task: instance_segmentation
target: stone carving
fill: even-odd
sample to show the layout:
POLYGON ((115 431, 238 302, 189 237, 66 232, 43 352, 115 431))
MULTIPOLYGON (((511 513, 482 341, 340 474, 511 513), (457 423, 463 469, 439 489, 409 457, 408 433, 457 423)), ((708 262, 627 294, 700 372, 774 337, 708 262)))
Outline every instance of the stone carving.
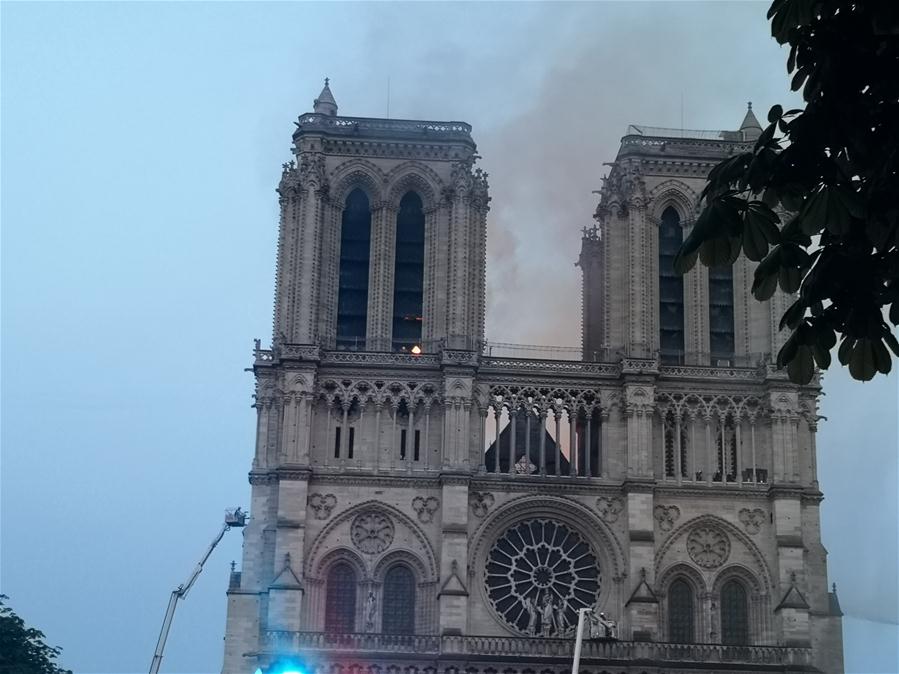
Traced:
POLYGON ((379 512, 370 511, 359 514, 353 521, 351 527, 351 539, 355 546, 364 553, 369 554, 379 553, 386 549, 393 541, 395 533, 395 528, 389 517, 379 512))
POLYGON ((590 638, 599 639, 618 639, 618 630, 617 623, 607 617, 605 613, 597 611, 598 607, 594 607, 593 611, 588 614, 590 638))
POLYGON ((599 593, 601 578, 598 560, 590 545, 579 534, 563 524, 550 519, 532 519, 513 525, 498 538, 488 553, 485 574, 485 587, 490 604, 498 616, 507 626, 523 635, 566 636, 574 627, 578 609, 593 606, 599 593))
POLYGON ((428 523, 432 521, 433 515, 437 510, 439 506, 439 500, 433 496, 425 497, 417 496, 412 501, 412 508, 417 514, 419 521, 423 523, 428 523))
POLYGON ((495 501, 494 496, 488 492, 479 492, 475 491, 470 493, 469 498, 469 504, 473 515, 479 518, 485 517, 495 501))
POLYGON ((623 500, 619 497, 599 497, 597 500, 597 506, 601 519, 608 523, 612 523, 617 521, 619 514, 623 511, 624 507, 623 500))
POLYGON ((680 509, 676 506, 669 506, 657 505, 654 509, 654 517, 658 524, 661 531, 670 531, 673 527, 675 521, 680 517, 680 509))
POLYGON ((337 502, 337 497, 333 494, 325 494, 315 493, 310 495, 309 500, 309 505, 313 512, 315 519, 323 520, 327 519, 330 515, 337 502))
POLYGON ((709 526, 701 525, 692 529, 687 538, 687 551, 693 561, 703 568, 710 569, 720 566, 727 560, 730 552, 730 543, 728 537, 722 530, 709 526))
POLYGON ((376 600, 373 591, 369 591, 366 601, 365 616, 365 632, 373 632, 375 628, 376 606, 376 600))
POLYGON ((514 466, 516 474, 523 475, 530 475, 537 471, 537 467, 525 453, 514 466))
POLYGON ((766 514, 764 510, 758 508, 752 509, 745 508, 740 510, 738 515, 740 521, 744 526, 746 530, 750 535, 754 535, 759 532, 766 518, 766 514))

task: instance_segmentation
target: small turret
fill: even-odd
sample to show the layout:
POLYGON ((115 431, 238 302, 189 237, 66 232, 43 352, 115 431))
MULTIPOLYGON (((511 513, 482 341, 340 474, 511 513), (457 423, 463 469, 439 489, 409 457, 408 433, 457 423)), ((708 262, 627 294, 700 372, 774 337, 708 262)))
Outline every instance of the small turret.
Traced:
POLYGON ((762 129, 759 122, 754 114, 752 110, 752 103, 748 101, 748 108, 740 127, 740 131, 742 134, 744 140, 756 140, 761 135, 762 129))
POLYGON ((319 95, 314 101, 313 112, 332 116, 337 116, 338 107, 329 86, 329 78, 326 77, 323 89, 319 95))

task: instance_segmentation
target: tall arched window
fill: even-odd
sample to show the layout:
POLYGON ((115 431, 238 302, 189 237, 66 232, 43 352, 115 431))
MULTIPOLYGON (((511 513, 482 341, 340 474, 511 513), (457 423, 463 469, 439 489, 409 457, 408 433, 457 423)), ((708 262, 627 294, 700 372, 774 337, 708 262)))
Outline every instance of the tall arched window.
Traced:
POLYGON ((383 633, 400 634, 414 634, 415 628, 415 579, 411 570, 407 566, 399 564, 390 568, 385 575, 383 590, 382 629, 383 633))
POLYGON ((674 259, 683 241, 683 232, 677 211, 669 206, 662 214, 659 233, 659 306, 660 346, 660 358, 663 363, 678 363, 683 361, 684 349, 684 301, 683 278, 675 272, 673 265, 674 259))
POLYGON ((407 192, 401 200, 396 222, 395 266, 394 275, 392 346, 394 351, 411 351, 413 346, 420 345, 422 334, 425 223, 421 198, 414 192, 407 192))
POLYGON ((695 639, 694 632, 694 620, 693 593, 689 584, 681 579, 677 579, 670 585, 668 593, 668 619, 669 641, 676 643, 693 643, 695 639))
POLYGON ((747 594, 743 584, 736 580, 730 580, 722 586, 720 603, 722 644, 730 645, 744 645, 749 643, 749 627, 747 594))
POLYGON ((355 572, 351 566, 344 562, 339 562, 331 567, 327 575, 326 586, 325 619, 325 631, 331 633, 351 633, 355 631, 357 581, 355 572))
POLYGON ((348 195, 342 217, 339 272, 336 345, 340 350, 364 350, 367 328, 367 312, 371 227, 371 216, 369 200, 365 192, 357 188, 348 195))
POLYGON ((731 265, 708 268, 709 284, 709 330, 711 365, 715 365, 719 361, 733 361, 735 352, 734 315, 733 270, 731 265))

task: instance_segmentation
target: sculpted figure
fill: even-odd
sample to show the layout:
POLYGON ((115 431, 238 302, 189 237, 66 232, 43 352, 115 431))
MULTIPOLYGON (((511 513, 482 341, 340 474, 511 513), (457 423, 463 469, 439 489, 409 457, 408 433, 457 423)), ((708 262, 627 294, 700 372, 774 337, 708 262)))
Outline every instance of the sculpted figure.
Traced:
POLYGON ((567 616, 568 604, 565 599, 561 599, 556 608, 556 626, 557 634, 562 635, 568 628, 568 621, 567 616))
POLYGON ((552 599, 549 591, 545 591, 543 597, 543 603, 541 609, 541 618, 542 636, 549 636, 555 620, 552 599))
POLYGON ((611 620, 603 613, 599 613, 598 621, 601 627, 602 637, 612 639, 618 639, 617 624, 611 620))
POLYGON ((523 603, 524 607, 528 614, 528 619, 527 632, 530 634, 536 634, 536 629, 538 617, 538 611, 533 599, 529 596, 524 596, 523 603))
POLYGON ((373 592, 369 591, 366 601, 366 616, 365 629, 370 632, 374 631, 376 611, 376 600, 373 592))

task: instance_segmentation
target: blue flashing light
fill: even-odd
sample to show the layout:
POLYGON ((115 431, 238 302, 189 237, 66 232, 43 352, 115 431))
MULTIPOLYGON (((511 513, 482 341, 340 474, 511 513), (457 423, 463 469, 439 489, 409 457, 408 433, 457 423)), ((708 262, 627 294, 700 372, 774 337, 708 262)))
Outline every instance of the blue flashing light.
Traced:
POLYGON ((295 661, 285 660, 275 662, 267 671, 267 674, 307 674, 306 669, 295 661))

